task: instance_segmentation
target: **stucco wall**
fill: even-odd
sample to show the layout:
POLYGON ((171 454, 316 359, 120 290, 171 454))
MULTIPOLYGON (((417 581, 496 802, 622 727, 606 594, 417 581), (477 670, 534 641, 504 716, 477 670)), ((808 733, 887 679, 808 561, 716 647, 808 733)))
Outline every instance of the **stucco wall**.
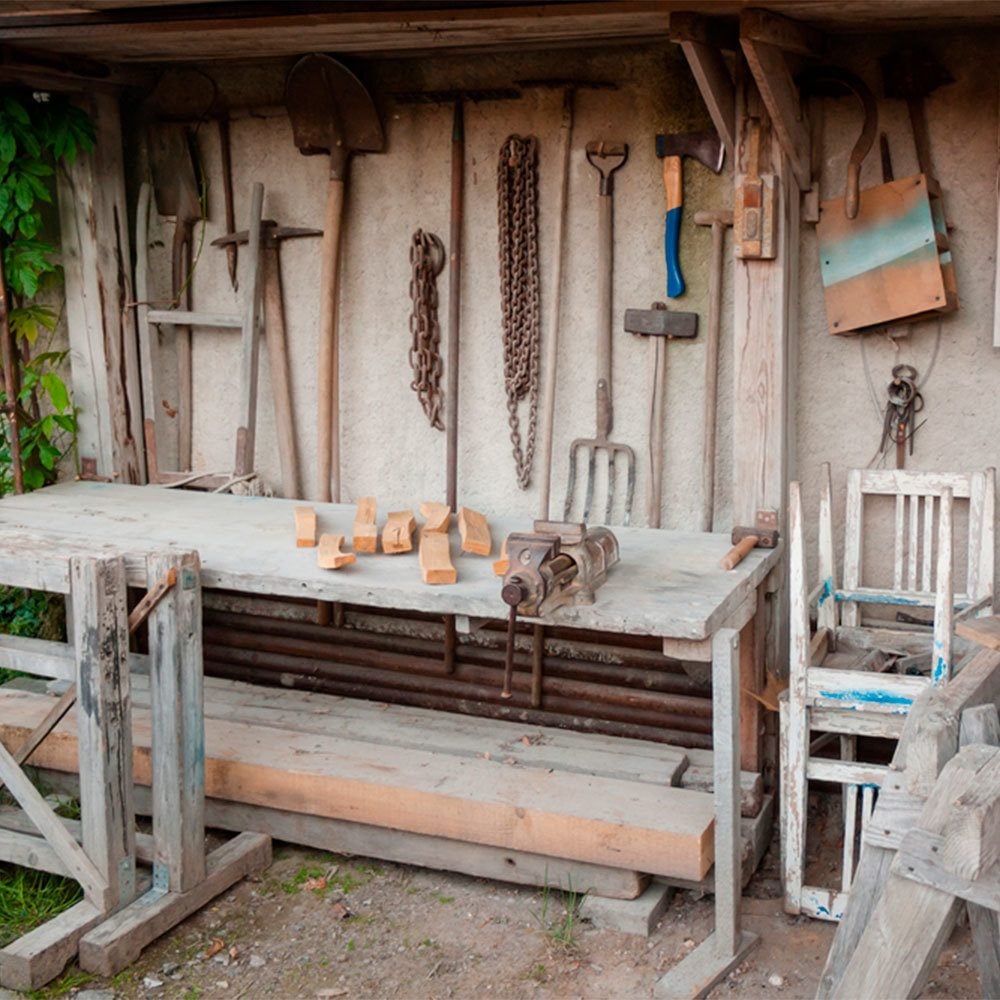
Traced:
MULTIPOLYGON (((653 146, 655 133, 709 127, 709 119, 677 47, 661 46, 369 62, 361 67, 384 117, 387 152, 355 159, 351 168, 343 258, 341 410, 344 500, 375 493, 383 511, 444 496, 445 435, 430 428, 409 385, 409 241, 418 226, 448 239, 451 107, 397 104, 390 95, 403 90, 502 86, 526 78, 562 76, 615 82, 615 91, 581 91, 576 100, 559 354, 552 499, 561 514, 569 441, 594 432, 594 378, 597 174, 585 161, 584 144, 593 138, 627 140, 630 160, 617 175, 615 202, 614 361, 615 428, 611 438, 634 446, 639 459, 634 523, 644 523, 649 395, 647 344, 621 331, 623 309, 665 298, 662 171, 653 146)), ((528 492, 518 490, 509 441, 503 385, 497 246, 496 167, 500 146, 510 132, 539 136, 543 339, 550 337, 546 308, 550 296, 561 92, 526 90, 522 100, 466 107, 466 211, 461 355, 459 501, 488 512, 537 516, 537 474, 528 492)), ((245 228, 251 182, 265 184, 264 215, 286 225, 322 225, 327 157, 304 157, 296 149, 287 117, 272 110, 281 103, 285 65, 210 68, 227 100, 273 108, 262 117, 238 117, 231 125, 237 225, 245 228)), ((663 526, 695 528, 700 501, 705 337, 669 345, 663 526)), ((320 241, 287 241, 281 251, 297 428, 308 496, 315 489, 316 359, 320 241)), ((235 333, 203 330, 195 333, 195 466, 216 471, 231 467, 238 349, 235 333)), ((224 230, 216 130, 205 124, 198 139, 209 183, 209 221, 193 284, 195 309, 235 310, 223 253, 208 244, 224 230)), ((689 221, 695 209, 730 205, 729 183, 691 162, 686 169, 688 225, 684 227, 682 259, 689 292, 675 307, 705 315, 710 234, 689 221)), ((727 441, 732 382, 727 300, 720 376, 719 521, 727 524, 731 458, 727 441)), ((280 475, 266 353, 262 354, 257 463, 267 484, 280 493, 280 475)), ((154 290, 167 294, 172 220, 155 220, 150 234, 154 290)), ((439 282, 443 336, 446 343, 447 274, 439 282)), ((140 136, 126 139, 141 156, 140 136)))

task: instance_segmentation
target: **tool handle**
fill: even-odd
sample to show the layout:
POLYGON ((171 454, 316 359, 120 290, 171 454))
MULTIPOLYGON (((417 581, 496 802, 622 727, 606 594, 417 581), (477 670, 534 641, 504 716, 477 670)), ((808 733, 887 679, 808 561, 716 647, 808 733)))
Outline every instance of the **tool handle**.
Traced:
POLYGON ((612 195, 602 193, 599 197, 598 228, 597 320, 596 363, 597 385, 597 438, 607 437, 613 426, 613 408, 611 392, 612 366, 612 330, 613 326, 612 307, 613 231, 612 195))
POLYGON ((757 535, 749 535, 740 540, 741 541, 731 548, 724 558, 720 562, 720 567, 725 570, 734 570, 752 550, 757 546, 759 539, 757 535))
POLYGON ((685 283, 680 269, 679 252, 680 227, 683 202, 682 158, 678 156, 668 156, 663 158, 663 178, 666 208, 664 245, 667 276, 667 295, 671 298, 680 297, 685 291, 685 283))
POLYGON ((338 323, 340 238, 344 198, 344 178, 331 176, 328 183, 323 235, 320 287, 320 326, 317 362, 317 476, 315 499, 321 502, 340 502, 339 367, 338 323))

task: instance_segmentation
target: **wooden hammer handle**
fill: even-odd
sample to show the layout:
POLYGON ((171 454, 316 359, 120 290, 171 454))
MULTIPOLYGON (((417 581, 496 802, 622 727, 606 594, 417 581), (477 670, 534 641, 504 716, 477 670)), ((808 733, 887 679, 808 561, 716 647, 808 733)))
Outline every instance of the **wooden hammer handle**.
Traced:
POLYGON ((720 563, 720 567, 725 570, 731 570, 735 569, 759 542, 759 537, 755 535, 748 535, 742 539, 734 546, 729 551, 720 563))

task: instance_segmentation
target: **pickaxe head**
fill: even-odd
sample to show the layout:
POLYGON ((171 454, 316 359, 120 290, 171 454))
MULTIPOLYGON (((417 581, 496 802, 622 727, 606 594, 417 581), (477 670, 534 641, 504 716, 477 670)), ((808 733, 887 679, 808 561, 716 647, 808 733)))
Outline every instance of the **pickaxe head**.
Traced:
POLYGON ((718 134, 712 130, 694 132, 666 134, 656 134, 656 153, 659 158, 675 156, 695 158, 715 173, 720 173, 724 161, 725 149, 718 134))
MULTIPOLYGON (((323 231, 319 229, 278 226, 274 220, 262 220, 261 225, 261 243, 266 248, 274 248, 283 239, 302 237, 323 236, 323 231)), ((243 245, 248 243, 249 231, 244 230, 234 233, 227 234, 212 241, 212 246, 225 246, 235 244, 243 245)))

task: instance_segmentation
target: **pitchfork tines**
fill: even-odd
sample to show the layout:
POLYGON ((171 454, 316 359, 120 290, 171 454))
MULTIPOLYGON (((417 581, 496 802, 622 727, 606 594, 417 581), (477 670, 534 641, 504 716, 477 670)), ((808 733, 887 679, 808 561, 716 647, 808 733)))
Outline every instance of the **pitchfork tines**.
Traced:
POLYGON ((629 526, 634 497, 636 473, 636 458, 633 449, 627 445, 608 441, 606 435, 592 438, 577 438, 570 445, 570 461, 564 512, 564 521, 579 520, 589 524, 598 477, 598 456, 600 452, 607 456, 606 482, 606 495, 603 519, 599 523, 607 525, 612 523, 618 481, 620 477, 619 467, 624 464, 625 488, 625 497, 622 521, 623 526, 629 526), (587 478, 582 515, 578 518, 571 517, 575 497, 578 465, 583 461, 587 463, 587 478))

